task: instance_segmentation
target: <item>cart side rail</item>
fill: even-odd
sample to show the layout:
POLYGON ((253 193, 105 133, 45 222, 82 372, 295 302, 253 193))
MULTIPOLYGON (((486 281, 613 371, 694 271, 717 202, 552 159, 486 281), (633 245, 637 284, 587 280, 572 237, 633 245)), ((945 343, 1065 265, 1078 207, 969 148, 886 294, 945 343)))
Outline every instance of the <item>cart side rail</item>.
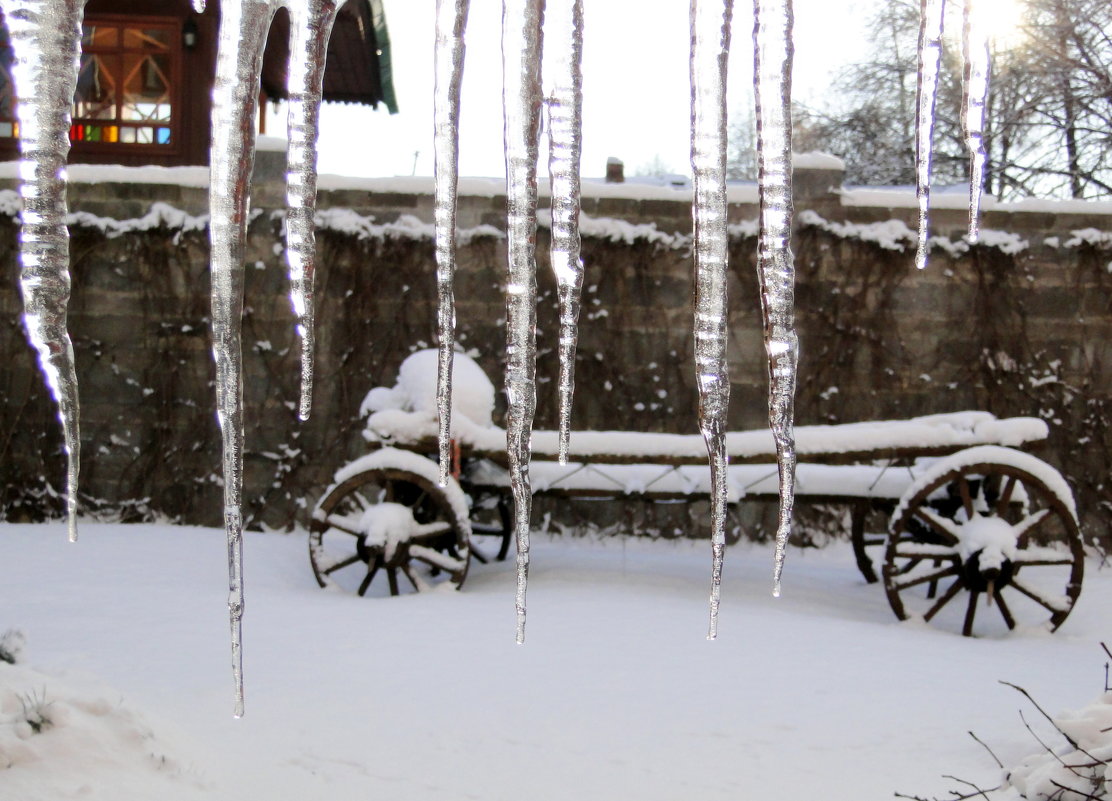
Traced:
MULTIPOLYGON (((1047 424, 1038 418, 1020 417, 1000 419, 987 412, 965 411, 899 420, 885 420, 843 424, 795 427, 796 449, 799 460, 836 464, 946 455, 968 447, 983 445, 1018 447, 1047 438, 1047 424)), ((629 431, 574 431, 570 437, 574 459, 596 464, 617 463, 647 463, 669 465, 701 464, 706 462, 706 447, 701 435, 666 434, 629 431)), ((371 414, 364 431, 365 440, 374 445, 389 445, 425 452, 436 439, 436 420, 427 413, 391 409, 371 414)), ((453 435, 461 445, 465 458, 482 457, 504 465, 506 461, 505 431, 497 426, 478 426, 459 414, 453 417, 453 435)), ((768 429, 728 432, 727 449, 732 464, 760 463, 775 459, 776 450, 768 429)), ((533 460, 554 460, 558 452, 558 431, 536 430, 532 436, 533 460)))

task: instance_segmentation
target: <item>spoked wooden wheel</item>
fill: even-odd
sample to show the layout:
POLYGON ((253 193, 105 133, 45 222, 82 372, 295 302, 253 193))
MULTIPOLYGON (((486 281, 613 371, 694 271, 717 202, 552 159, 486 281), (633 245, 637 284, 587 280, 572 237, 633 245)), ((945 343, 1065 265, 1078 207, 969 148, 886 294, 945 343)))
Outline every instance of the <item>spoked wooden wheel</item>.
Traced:
MULTIPOLYGON (((315 510, 310 528, 310 560, 320 587, 336 586, 361 595, 396 595, 409 591, 424 591, 445 583, 459 587, 466 577, 470 558, 468 518, 458 485, 440 488, 435 479, 393 466, 373 466, 357 471, 341 471, 340 480, 322 499, 315 510)), ((403 454, 424 461, 429 461, 414 454, 403 454)))
POLYGON ((987 446, 969 449, 937 464, 911 487, 892 516, 883 573, 889 603, 899 619, 921 619, 968 636, 1001 634, 1018 627, 1044 626, 1050 630, 1058 628, 1070 613, 1080 593, 1084 563, 1084 552, 1071 492, 1057 470, 1032 456, 1005 448, 987 446))

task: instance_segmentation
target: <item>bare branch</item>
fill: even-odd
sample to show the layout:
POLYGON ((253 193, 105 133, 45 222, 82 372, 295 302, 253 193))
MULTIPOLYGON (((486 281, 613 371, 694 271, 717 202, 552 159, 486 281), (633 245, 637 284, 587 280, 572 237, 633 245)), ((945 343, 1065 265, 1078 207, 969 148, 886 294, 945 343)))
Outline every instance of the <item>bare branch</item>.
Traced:
POLYGON ((1004 769, 1004 765, 987 744, 986 744, 981 740, 971 731, 967 733, 979 744, 985 749, 996 763, 1000 769, 1004 769))

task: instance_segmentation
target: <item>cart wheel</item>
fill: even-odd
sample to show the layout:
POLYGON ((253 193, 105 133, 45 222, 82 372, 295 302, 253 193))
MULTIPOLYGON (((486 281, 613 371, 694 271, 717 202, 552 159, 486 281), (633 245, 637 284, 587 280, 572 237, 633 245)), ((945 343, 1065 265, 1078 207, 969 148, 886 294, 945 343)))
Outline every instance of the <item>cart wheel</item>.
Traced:
POLYGON ((893 611, 901 620, 918 618, 967 635, 1003 633, 1021 626, 1043 625, 1053 632, 1067 618, 1080 593, 1084 563, 1084 551, 1070 490, 1058 472, 1033 456, 1006 448, 987 446, 967 450, 938 463, 908 490, 892 517, 883 572, 887 595, 893 611))
POLYGON ((477 542, 474 538, 479 535, 498 537, 500 541, 495 559, 499 561, 505 561, 512 538, 513 531, 511 505, 512 501, 506 493, 495 490, 477 490, 471 489, 470 496, 472 501, 471 528, 474 543, 473 552, 474 557, 484 564, 488 561, 488 556, 477 547, 477 542))
POLYGON ((446 491, 453 489, 463 497, 457 485, 441 489, 433 479, 394 467, 375 467, 355 473, 332 488, 318 504, 310 525, 310 558, 316 578, 321 587, 337 586, 362 596, 369 593, 397 595, 407 591, 425 591, 447 582, 458 588, 466 578, 470 557, 468 521, 451 502, 446 491))

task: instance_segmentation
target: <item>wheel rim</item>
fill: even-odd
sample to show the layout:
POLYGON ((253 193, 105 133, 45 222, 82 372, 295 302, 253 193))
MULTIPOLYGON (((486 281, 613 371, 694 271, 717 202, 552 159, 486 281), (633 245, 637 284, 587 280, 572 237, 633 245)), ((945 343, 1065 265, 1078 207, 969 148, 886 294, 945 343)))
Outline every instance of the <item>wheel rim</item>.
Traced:
MULTIPOLYGON (((1066 620, 1080 593, 1085 554, 1073 510, 1033 471, 1014 464, 983 463, 957 466, 924 485, 900 505, 890 527, 883 572, 887 596, 894 612, 901 619, 920 619, 967 636, 991 636, 1022 627, 1042 626, 1054 631, 1066 620)), ((1032 457, 1025 456, 1030 462, 1043 465, 1032 457)))
POLYGON ((459 520, 442 490, 428 479, 400 470, 383 468, 364 471, 333 487, 317 505, 310 526, 309 551, 314 574, 321 587, 336 587, 360 595, 395 595, 424 591, 448 582, 458 588, 465 580, 471 555, 464 521, 459 520))

